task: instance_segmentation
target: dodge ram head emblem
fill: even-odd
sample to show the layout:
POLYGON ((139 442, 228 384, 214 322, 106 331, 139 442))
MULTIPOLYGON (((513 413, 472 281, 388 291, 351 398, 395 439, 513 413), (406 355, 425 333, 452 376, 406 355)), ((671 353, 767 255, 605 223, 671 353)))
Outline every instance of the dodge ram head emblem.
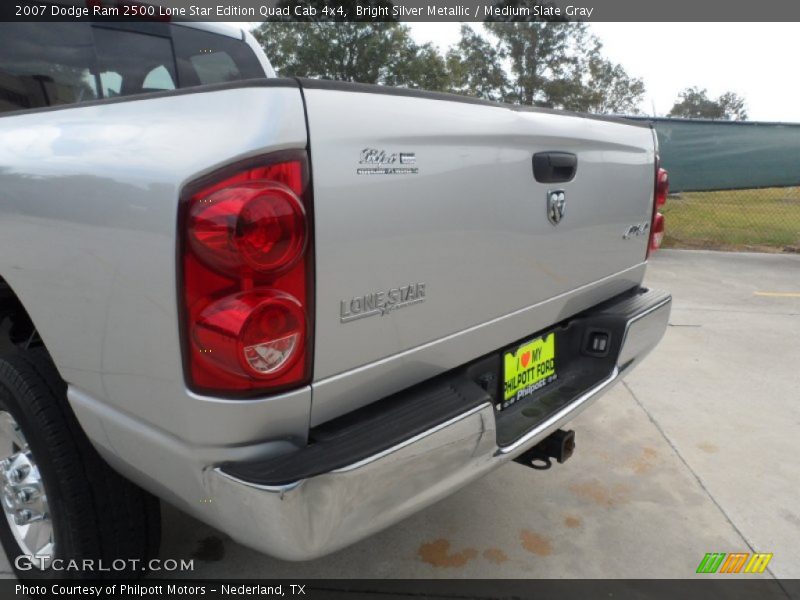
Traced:
POLYGON ((565 210, 565 194, 564 190, 552 190, 547 192, 547 213, 549 221, 554 225, 557 225, 563 218, 565 210))

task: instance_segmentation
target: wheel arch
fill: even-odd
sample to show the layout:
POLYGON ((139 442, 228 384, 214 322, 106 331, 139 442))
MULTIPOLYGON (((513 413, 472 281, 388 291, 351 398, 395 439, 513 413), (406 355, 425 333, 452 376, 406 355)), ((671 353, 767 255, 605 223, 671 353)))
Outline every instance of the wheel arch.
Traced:
POLYGON ((29 338, 35 334, 35 327, 31 318, 19 297, 4 278, 0 275, 0 347, 10 344, 16 346, 26 343, 29 338))
POLYGON ((15 349, 41 347, 47 350, 34 322, 19 296, 5 279, 0 274, 0 352, 10 351, 15 349))

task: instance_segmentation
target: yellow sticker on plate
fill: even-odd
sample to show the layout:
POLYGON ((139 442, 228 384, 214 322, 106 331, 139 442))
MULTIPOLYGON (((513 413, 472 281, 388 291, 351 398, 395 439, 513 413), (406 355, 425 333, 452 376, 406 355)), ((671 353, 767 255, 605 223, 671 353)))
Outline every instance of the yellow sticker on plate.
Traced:
POLYGON ((535 339, 522 345, 514 352, 507 352, 504 356, 504 398, 507 404, 513 403, 532 393, 556 379, 555 358, 555 336, 553 332, 544 337, 535 339))

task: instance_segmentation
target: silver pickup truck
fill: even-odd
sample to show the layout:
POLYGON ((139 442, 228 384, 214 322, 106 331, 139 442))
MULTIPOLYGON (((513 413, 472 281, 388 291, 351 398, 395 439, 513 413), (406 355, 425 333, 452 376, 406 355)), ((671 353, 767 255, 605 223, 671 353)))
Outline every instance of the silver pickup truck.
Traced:
POLYGON ((159 497, 257 550, 288 560, 310 559, 337 550, 410 515, 512 459, 528 465, 566 459, 573 446, 572 434, 559 429, 613 385, 654 347, 667 327, 671 296, 642 286, 649 251, 660 244, 668 177, 658 166, 656 138, 649 125, 405 89, 277 77, 250 33, 216 24, 88 23, 0 24, 0 477, 5 518, 0 520, 2 544, 19 575, 42 567, 47 574, 63 559, 145 560, 159 552, 159 497))

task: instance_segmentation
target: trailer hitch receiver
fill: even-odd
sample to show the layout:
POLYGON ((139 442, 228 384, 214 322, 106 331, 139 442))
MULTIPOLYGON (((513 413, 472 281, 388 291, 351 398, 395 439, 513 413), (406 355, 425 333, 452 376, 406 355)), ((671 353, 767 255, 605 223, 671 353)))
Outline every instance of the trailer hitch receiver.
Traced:
POLYGON ((526 466, 539 470, 544 470, 549 469, 552 465, 552 459, 556 459, 559 464, 563 463, 573 455, 575 448, 575 434, 573 430, 566 431, 559 429, 533 447, 514 459, 517 462, 526 466))

